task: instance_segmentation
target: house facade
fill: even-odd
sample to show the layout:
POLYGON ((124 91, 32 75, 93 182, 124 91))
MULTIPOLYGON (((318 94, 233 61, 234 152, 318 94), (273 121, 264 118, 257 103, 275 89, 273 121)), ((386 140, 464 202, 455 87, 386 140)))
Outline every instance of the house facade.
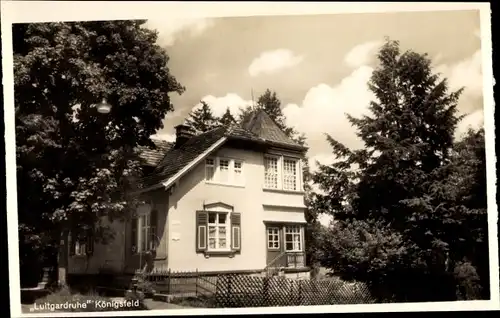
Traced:
POLYGON ((134 273, 137 269, 154 270, 213 272, 261 272, 267 268, 281 268, 287 272, 308 273, 305 254, 305 214, 302 163, 306 149, 286 136, 264 111, 256 111, 240 125, 232 127, 221 127, 199 135, 193 135, 186 126, 178 125, 175 143, 157 142, 157 150, 144 150, 144 156, 151 167, 151 173, 142 180, 142 188, 137 192, 147 204, 139 206, 136 213, 125 221, 114 221, 110 226, 115 230, 114 238, 106 244, 68 240, 68 274, 94 274, 104 269, 118 273, 134 273))

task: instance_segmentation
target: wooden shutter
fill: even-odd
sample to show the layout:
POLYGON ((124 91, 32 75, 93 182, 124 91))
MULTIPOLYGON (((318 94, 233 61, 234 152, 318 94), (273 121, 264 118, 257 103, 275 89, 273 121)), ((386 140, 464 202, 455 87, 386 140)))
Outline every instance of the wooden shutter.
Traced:
POLYGON ((235 212, 231 213, 231 246, 233 251, 240 251, 241 249, 241 217, 240 213, 233 213, 235 212))
POLYGON ((137 217, 134 215, 131 220, 131 231, 130 244, 132 253, 136 253, 138 252, 137 239, 137 226, 138 222, 137 221, 137 217))
POLYGON ((75 255, 75 243, 76 241, 74 237, 74 233, 73 232, 69 232, 68 236, 68 240, 69 254, 71 256, 75 255))
POLYGON ((149 245, 150 250, 155 250, 157 247, 158 243, 157 234, 158 214, 157 209, 152 209, 150 215, 150 247, 149 245))
POLYGON ((196 214, 196 250, 199 254, 199 252, 203 252, 207 250, 207 238, 208 216, 208 212, 204 211, 197 211, 196 214))

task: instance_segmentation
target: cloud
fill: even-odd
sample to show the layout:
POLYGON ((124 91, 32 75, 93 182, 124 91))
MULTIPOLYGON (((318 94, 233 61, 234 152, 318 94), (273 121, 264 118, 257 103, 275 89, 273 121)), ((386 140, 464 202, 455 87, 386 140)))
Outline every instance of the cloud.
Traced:
POLYGON ((464 89, 460 99, 458 108, 462 111, 470 111, 471 106, 478 104, 472 102, 482 98, 483 94, 483 81, 481 56, 481 52, 479 49, 471 56, 451 65, 445 64, 438 65, 435 70, 448 80, 449 90, 454 91, 463 87, 464 89))
MULTIPOLYGON (((369 92, 367 84, 374 69, 368 66, 361 66, 352 72, 349 76, 345 78, 337 85, 333 87, 323 83, 312 88, 307 92, 305 97, 300 105, 294 104, 289 104, 284 107, 283 112, 287 119, 287 124, 294 127, 299 131, 305 133, 309 141, 318 139, 325 140, 324 134, 326 133, 349 147, 356 148, 363 146, 361 140, 356 136, 354 128, 346 117, 346 113, 356 117, 369 113, 368 108, 370 101, 374 99, 373 93, 369 92)), ((311 149, 313 153, 316 149, 311 149)))
POLYGON ((344 57, 344 62, 349 66, 355 68, 365 65, 369 65, 374 60, 376 52, 377 52, 382 44, 382 41, 371 41, 356 46, 351 49, 344 57))
POLYGON ((157 133, 159 134, 155 134, 150 137, 152 139, 169 141, 170 142, 174 142, 175 140, 175 136, 174 134, 162 133, 157 133))
POLYGON ((348 120, 346 114, 358 117, 369 113, 369 103, 376 98, 368 88, 368 82, 374 70, 369 64, 376 56, 377 49, 383 43, 379 41, 373 41, 355 46, 344 57, 344 61, 355 69, 339 83, 333 86, 323 83, 317 85, 308 90, 301 104, 289 104, 284 107, 283 112, 287 119, 287 124, 293 127, 306 135, 310 148, 310 156, 321 155, 328 149, 327 155, 330 155, 330 148, 325 139, 325 132, 350 148, 359 148, 364 145, 358 136, 355 129, 348 120))
POLYGON ((312 172, 316 172, 318 168, 317 162, 324 165, 329 165, 334 163, 336 159, 333 155, 332 153, 319 153, 319 154, 312 156, 310 156, 308 160, 309 164, 309 166, 312 172))
POLYGON ((460 139, 461 139, 464 134, 470 129, 478 130, 479 129, 484 126, 484 114, 483 110, 478 110, 465 116, 462 120, 458 125, 455 134, 455 138, 460 139))
POLYGON ((303 56, 296 55, 291 51, 287 49, 278 49, 276 50, 263 52, 258 57, 253 60, 248 69, 249 74, 253 77, 257 76, 261 74, 273 74, 279 71, 284 69, 293 67, 297 65, 302 62, 303 56))
POLYGON ((171 46, 180 38, 184 35, 190 36, 192 37, 201 35, 206 30, 214 25, 214 19, 192 18, 169 19, 171 18, 163 20, 148 20, 144 26, 150 29, 156 29, 158 32, 158 38, 157 43, 161 46, 171 46))
MULTIPOLYGON (((239 115, 241 108, 244 108, 253 104, 252 100, 245 100, 237 94, 233 93, 229 93, 224 96, 218 97, 212 95, 208 95, 202 98, 201 100, 207 103, 211 107, 212 111, 215 116, 222 116, 225 112, 228 107, 233 115, 234 116, 239 115)), ((199 103, 194 106, 192 110, 196 110, 197 108, 201 107, 201 103, 199 103)))

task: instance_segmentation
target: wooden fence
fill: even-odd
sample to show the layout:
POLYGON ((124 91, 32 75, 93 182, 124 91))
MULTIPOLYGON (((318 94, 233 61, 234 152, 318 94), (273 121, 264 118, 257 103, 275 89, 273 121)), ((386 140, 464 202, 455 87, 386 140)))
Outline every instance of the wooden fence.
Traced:
POLYGON ((334 278, 330 278, 323 280, 298 280, 278 276, 270 277, 264 277, 238 274, 204 275, 197 272, 177 273, 169 272, 148 273, 144 276, 145 280, 151 284, 156 292, 182 297, 196 298, 205 302, 207 307, 217 307, 221 308, 234 307, 298 306, 305 305, 363 304, 375 302, 366 285, 359 283, 350 283, 334 278))
POLYGON ((346 304, 359 304, 374 303, 375 299, 371 295, 366 285, 351 283, 347 283, 343 281, 334 279, 322 280, 299 280, 289 279, 282 277, 256 277, 241 275, 225 275, 218 278, 215 298, 215 302, 218 307, 255 307, 278 306, 323 305, 346 304))

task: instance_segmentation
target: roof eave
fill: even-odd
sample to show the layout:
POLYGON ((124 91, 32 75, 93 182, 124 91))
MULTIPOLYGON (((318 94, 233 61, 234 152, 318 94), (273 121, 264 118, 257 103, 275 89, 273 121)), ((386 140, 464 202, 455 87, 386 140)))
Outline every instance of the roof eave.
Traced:
POLYGON ((261 144, 266 145, 274 146, 287 149, 300 151, 301 152, 307 152, 308 148, 308 147, 300 145, 292 145, 284 143, 275 142, 263 139, 250 138, 238 136, 231 136, 228 138, 235 140, 245 140, 250 141, 261 144))
POLYGON ((167 190, 179 180, 183 176, 188 172, 202 160, 204 159, 221 146, 227 139, 227 137, 222 137, 218 140, 211 146, 201 154, 193 160, 183 168, 169 178, 160 181, 154 185, 137 191, 133 194, 141 194, 155 190, 164 187, 165 190, 167 190))

